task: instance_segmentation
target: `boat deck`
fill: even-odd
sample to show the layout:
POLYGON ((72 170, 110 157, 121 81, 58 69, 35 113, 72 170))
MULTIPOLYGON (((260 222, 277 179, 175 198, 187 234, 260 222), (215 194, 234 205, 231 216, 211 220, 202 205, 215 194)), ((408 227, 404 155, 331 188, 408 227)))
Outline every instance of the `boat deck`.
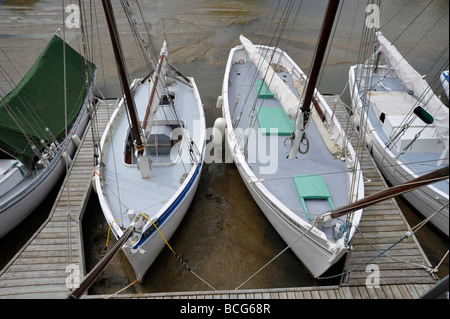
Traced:
MULTIPOLYGON (((389 200, 365 210, 359 227, 364 237, 357 233, 352 240, 353 249, 347 256, 344 270, 348 271, 359 265, 364 265, 343 278, 341 285, 328 287, 307 287, 276 289, 161 293, 133 294, 121 294, 113 297, 118 298, 141 298, 145 299, 166 298, 215 299, 345 299, 417 299, 437 282, 425 269, 416 264, 431 266, 415 237, 409 238, 393 248, 387 254, 401 260, 393 259, 383 256, 371 261, 369 265, 376 265, 380 271, 379 288, 371 288, 366 285, 366 280, 371 273, 364 263, 380 253, 367 243, 366 239, 377 248, 383 250, 401 239, 410 228, 394 200, 389 200)), ((89 125, 70 171, 63 184, 54 206, 47 220, 20 251, 0 273, 0 298, 65 298, 71 291, 69 287, 71 275, 78 269, 84 276, 84 261, 81 226, 80 221, 90 192, 93 173, 93 143, 91 129, 89 125)), ((386 185, 370 156, 364 149, 364 156, 361 164, 366 178, 371 180, 364 185, 367 195, 385 189, 386 185)), ((331 108, 336 108, 336 115, 356 148, 356 133, 346 129, 347 115, 344 104, 336 96, 325 96, 331 108)), ((105 101, 99 104, 97 115, 98 132, 102 132, 108 119, 112 106, 105 101)), ((84 298, 105 298, 110 296, 96 295, 84 298)))

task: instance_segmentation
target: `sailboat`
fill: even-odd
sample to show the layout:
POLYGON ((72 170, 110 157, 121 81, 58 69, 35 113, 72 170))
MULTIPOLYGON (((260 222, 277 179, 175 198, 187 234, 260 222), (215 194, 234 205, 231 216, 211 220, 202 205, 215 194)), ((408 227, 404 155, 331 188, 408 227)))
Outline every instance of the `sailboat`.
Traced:
POLYGON ((61 39, 59 35, 55 34, 32 67, 12 91, 0 100, 0 238, 12 230, 28 216, 46 197, 66 170, 85 130, 88 120, 88 106, 92 103, 96 69, 95 65, 88 61, 61 39), (64 77, 64 69, 68 75, 65 84, 64 77))
POLYGON ((118 240, 131 229, 132 233, 122 248, 133 269, 138 280, 142 282, 148 269, 174 233, 188 209, 198 186, 204 161, 205 147, 205 117, 202 102, 194 79, 182 75, 168 63, 168 49, 165 41, 152 76, 142 79, 136 79, 129 85, 125 67, 125 61, 120 44, 119 35, 110 1, 104 0, 103 5, 108 24, 124 96, 119 100, 102 136, 100 144, 100 164, 96 167, 95 186, 103 213, 115 236, 118 240))
MULTIPOLYGON (((349 73, 349 83, 351 90, 351 105, 354 116, 353 120, 363 133, 368 148, 381 171, 391 184, 396 185, 429 172, 448 165, 449 161, 449 110, 434 93, 428 84, 418 72, 410 65, 393 45, 378 30, 376 34, 377 48, 369 60, 362 64, 351 67, 349 73), (381 54, 386 59, 386 65, 379 65, 381 54)), ((423 216, 429 217, 443 207, 449 200, 449 182, 445 180, 403 195, 423 216)), ((449 235, 449 211, 448 206, 429 221, 446 235, 449 235)))
POLYGON ((222 118, 216 119, 216 129, 224 127, 225 142, 245 185, 268 220, 313 277, 319 277, 341 258, 350 248, 350 242, 360 221, 362 210, 358 210, 341 218, 325 218, 324 214, 332 209, 352 203, 364 196, 364 183, 356 153, 324 98, 315 88, 317 78, 338 6, 340 1, 330 1, 322 30, 322 34, 311 74, 309 78, 291 58, 280 48, 254 44, 244 36, 240 37, 241 44, 231 49, 225 71, 221 95, 217 101, 222 110, 222 118))

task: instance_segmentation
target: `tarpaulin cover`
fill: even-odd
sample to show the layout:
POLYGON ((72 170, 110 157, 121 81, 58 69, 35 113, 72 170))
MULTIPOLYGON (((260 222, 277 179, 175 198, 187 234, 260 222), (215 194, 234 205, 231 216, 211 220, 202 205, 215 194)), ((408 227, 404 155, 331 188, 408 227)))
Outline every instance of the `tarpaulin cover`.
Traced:
POLYGON ((86 64, 88 71, 89 79, 91 79, 95 69, 95 65, 86 61, 81 55, 62 40, 59 36, 55 35, 51 40, 32 67, 13 90, 0 102, 0 148, 7 153, 15 157, 23 163, 30 169, 34 167, 35 155, 31 147, 29 140, 39 149, 43 148, 40 142, 41 138, 48 143, 53 140, 45 130, 46 126, 57 139, 64 135, 66 120, 65 116, 64 67, 63 45, 65 45, 66 75, 67 121, 69 125, 77 116, 84 103, 88 90, 86 78, 86 64))

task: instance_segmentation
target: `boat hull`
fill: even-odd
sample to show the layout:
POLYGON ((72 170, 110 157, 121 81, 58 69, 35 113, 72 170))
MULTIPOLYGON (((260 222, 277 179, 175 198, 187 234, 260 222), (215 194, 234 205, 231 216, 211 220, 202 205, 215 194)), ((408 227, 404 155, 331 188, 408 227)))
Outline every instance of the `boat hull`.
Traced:
MULTIPOLYGON (((61 155, 64 150, 72 158, 76 151, 75 143, 70 139, 67 150, 65 146, 45 169, 36 176, 32 174, 26 179, 30 179, 29 185, 12 198, 1 205, 0 212, 0 238, 4 236, 18 225, 24 220, 43 202, 66 171, 66 163, 61 155)), ((85 130, 89 119, 86 115, 88 107, 84 106, 80 112, 77 122, 76 131, 71 135, 83 136, 85 130)), ((21 187, 20 183, 17 187, 21 187)), ((21 181, 24 183, 28 181, 21 181)))
MULTIPOLYGON (((101 144, 102 152, 101 156, 102 162, 110 163, 109 172, 106 163, 104 169, 98 167, 94 179, 95 187, 104 216, 116 238, 120 238, 126 228, 136 226, 135 221, 141 218, 139 223, 141 228, 135 230, 131 237, 122 248, 133 269, 138 280, 142 282, 147 271, 176 230, 187 212, 197 189, 201 175, 205 151, 205 118, 199 93, 193 79, 189 77, 190 85, 182 84, 182 80, 176 85, 170 86, 170 90, 176 95, 175 99, 181 102, 188 96, 188 101, 185 108, 177 109, 180 114, 180 118, 189 130, 188 135, 194 140, 197 151, 192 152, 199 155, 195 163, 177 161, 159 164, 153 167, 151 179, 141 179, 137 166, 126 164, 119 158, 123 156, 122 150, 126 128, 128 127, 123 100, 120 101, 103 134, 101 144), (120 192, 122 203, 114 206, 117 199, 115 191, 120 192), (192 118, 183 118, 184 112, 190 114, 192 118), (126 215, 133 211, 132 220, 126 215), (129 208, 124 210, 122 204, 129 208)), ((149 91, 145 85, 141 85, 140 80, 135 80, 131 86, 139 113, 143 114, 148 100, 149 91)), ((185 148, 184 155, 189 148, 185 148)))
POLYGON ((147 271, 156 259, 167 243, 175 232, 187 212, 194 197, 200 180, 203 163, 198 165, 198 166, 191 180, 181 192, 180 196, 174 201, 178 203, 170 207, 168 213, 167 211, 168 216, 165 221, 158 225, 158 230, 151 235, 140 245, 138 250, 134 250, 130 247, 124 247, 124 251, 129 261, 138 280, 142 282, 147 271))
MULTIPOLYGON (((331 249, 321 235, 312 228, 299 225, 280 208, 278 204, 274 203, 253 183, 249 182, 250 178, 243 168, 239 160, 235 159, 235 163, 243 181, 256 203, 272 226, 281 237, 304 266, 312 277, 316 278, 323 274, 343 256, 350 250, 344 247, 331 249), (305 237, 300 238, 304 233, 305 237)), ((231 134, 227 134, 228 139, 231 134)))
MULTIPOLYGON (((364 114, 361 120, 362 101, 359 97, 355 78, 356 66, 350 67, 349 78, 349 84, 351 95, 351 106, 353 113, 353 123, 359 127, 360 123, 368 121, 368 126, 363 137, 365 141, 365 145, 371 154, 378 167, 381 172, 390 183, 395 186, 406 182, 419 176, 410 169, 401 161, 396 159, 396 155, 386 148, 386 144, 381 138, 374 127, 364 114)), ((402 195, 420 214, 427 218, 442 208, 449 200, 448 192, 446 193, 432 185, 428 185, 416 190, 406 193, 402 195)), ((447 237, 449 234, 449 209, 447 205, 440 213, 435 215, 429 222, 447 237)), ((448 189, 448 181, 441 183, 447 183, 448 189)))
MULTIPOLYGON (((235 107, 234 96, 229 96, 231 90, 237 86, 230 78, 233 65, 245 65, 246 57, 241 45, 231 50, 223 83, 222 95, 220 99, 222 103, 222 116, 226 121, 225 136, 227 146, 240 175, 251 195, 267 219, 312 276, 316 278, 322 275, 346 253, 351 248, 342 237, 339 241, 329 239, 329 234, 317 228, 315 224, 299 217, 299 203, 286 198, 283 194, 276 196, 273 189, 268 189, 269 185, 264 183, 265 177, 256 174, 257 169, 255 164, 249 164, 246 159, 250 157, 243 154, 242 145, 238 142, 237 135, 232 119, 235 107)), ((306 76, 285 53, 278 49, 261 46, 257 46, 260 51, 265 52, 265 56, 273 56, 281 53, 283 58, 274 57, 273 61, 279 61, 284 59, 285 63, 280 63, 285 70, 290 70, 298 76, 306 76)), ((332 128, 337 144, 347 139, 328 106, 324 108, 325 117, 332 128)), ((288 165, 284 167, 278 166, 278 171, 286 172, 289 176, 296 175, 295 170, 290 170, 295 166, 302 166, 305 162, 301 160, 297 163, 295 159, 288 163, 280 159, 280 165, 288 165)), ((358 162, 356 160, 358 186, 354 190, 353 196, 358 199, 364 197, 364 188, 358 162)), ((272 175, 267 179, 278 179, 287 181, 283 187, 287 195, 287 188, 292 187, 291 177, 272 175)), ((362 211, 359 210, 353 214, 352 225, 358 226, 362 211)), ((307 174, 320 174, 324 163, 317 163, 315 170, 305 172, 307 174)), ((317 103, 323 107, 326 103, 322 96, 316 91, 317 103)), ((355 154, 351 145, 346 141, 347 150, 354 162, 355 154)), ((248 75, 243 71, 239 70, 237 75, 243 74, 245 78, 252 78, 252 74, 248 75)), ((352 239, 355 229, 352 226, 347 239, 352 239)), ((285 156, 285 150, 281 149, 281 156, 285 156)), ((350 173, 346 180, 351 180, 350 173)), ((349 196, 346 190, 345 198, 349 196)), ((248 87, 245 83, 242 87, 248 87)))

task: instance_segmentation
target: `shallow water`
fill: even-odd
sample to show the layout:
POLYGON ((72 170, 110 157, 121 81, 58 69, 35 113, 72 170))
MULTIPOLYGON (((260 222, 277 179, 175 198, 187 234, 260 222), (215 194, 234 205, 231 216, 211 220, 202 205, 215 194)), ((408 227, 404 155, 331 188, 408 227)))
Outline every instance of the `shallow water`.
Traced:
MULTIPOLYGON (((264 217, 245 187, 234 164, 205 164, 199 187, 193 202, 180 227, 170 241, 171 246, 196 273, 217 289, 234 289, 285 248, 285 244, 264 217)), ((184 74, 195 78, 205 107, 207 127, 211 127, 221 111, 215 108, 217 96, 221 94, 223 73, 230 48, 238 44, 238 35, 244 34, 257 42, 269 43, 278 23, 274 24, 268 31, 265 27, 275 1, 267 0, 234 0, 230 1, 208 0, 179 0, 161 1, 141 0, 143 13, 157 53, 164 39, 168 41, 170 61, 184 74)), ((63 3, 59 1, 48 2, 35 0, 0 1, 0 46, 19 72, 5 65, 5 69, 16 81, 27 71, 55 31, 62 28, 65 17, 61 14, 63 3)), ((318 87, 322 93, 339 94, 344 91, 342 99, 348 103, 348 94, 345 90, 349 66, 357 63, 360 48, 361 28, 364 22, 365 1, 347 0, 344 4, 329 55, 318 87)), ((435 0, 395 43, 401 52, 408 52, 407 59, 421 73, 431 77, 442 62, 434 59, 448 43, 448 0, 435 0), (438 26, 427 32, 439 20, 438 26), (415 42, 424 35, 419 44, 415 42)), ((310 66, 327 1, 304 1, 295 26, 288 26, 278 44, 307 72, 310 66)), ((174 256, 169 249, 164 249, 149 271, 143 285, 135 284, 127 292, 150 292, 208 290, 207 286, 186 269, 174 256)), ((288 250, 242 288, 260 288, 326 285, 333 283, 311 279, 294 255, 288 250)), ((97 93, 109 97, 121 96, 114 60, 100 2, 94 1, 98 29, 95 33, 89 55, 99 68, 97 93)), ((91 268, 99 259, 105 245, 108 227, 105 223, 95 194, 92 193, 83 222, 87 269, 91 268)), ((384 1, 381 10, 382 31, 389 39, 396 39, 429 1, 415 1, 413 6, 405 6, 409 1, 384 1)), ((119 254, 90 290, 90 293, 112 293, 136 280, 124 255, 119 254)), ((147 72, 135 47, 132 35, 119 5, 113 2, 125 50, 130 78, 145 76, 147 72)), ((437 264, 448 249, 448 240, 439 236, 431 227, 417 235, 433 265, 437 264)), ((0 240, 2 267, 20 247, 16 233, 0 240)), ((26 221, 21 232, 31 235, 44 219, 54 200, 51 196, 35 215, 43 217, 26 221)), ((66 40, 81 51, 80 31, 76 29, 65 29, 66 40)), ((418 222, 410 208, 402 204, 402 208, 412 226, 418 222)), ((448 273, 448 257, 441 267, 440 277, 448 273)), ((276 16, 280 17, 286 1, 282 1, 276 16)), ((339 265, 330 272, 339 273, 339 265)), ((0 51, 2 66, 4 60, 0 51)))

